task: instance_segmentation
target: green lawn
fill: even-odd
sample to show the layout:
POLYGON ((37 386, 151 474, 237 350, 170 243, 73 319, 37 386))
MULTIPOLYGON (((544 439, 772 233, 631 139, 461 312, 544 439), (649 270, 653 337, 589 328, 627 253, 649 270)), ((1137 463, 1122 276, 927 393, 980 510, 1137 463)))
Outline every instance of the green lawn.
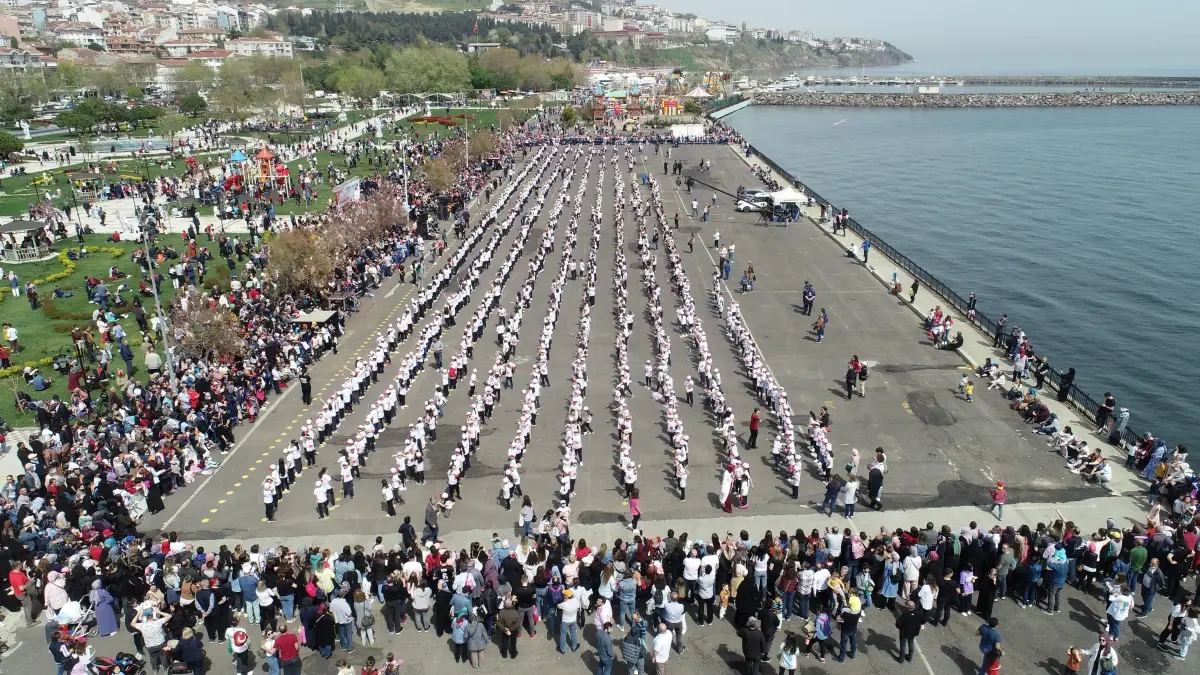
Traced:
MULTIPOLYGON (((96 306, 88 302, 84 281, 89 275, 107 279, 112 264, 132 277, 108 284, 111 298, 121 283, 133 289, 120 295, 129 302, 123 311, 130 311, 133 298, 137 298, 140 268, 130 261, 131 253, 141 246, 135 242, 108 243, 101 234, 84 238, 90 252, 88 258, 75 261, 76 268, 68 277, 59 281, 39 284, 38 289, 41 302, 37 310, 31 310, 25 296, 13 297, 6 285, 0 305, 0 321, 10 323, 18 329, 23 351, 12 356, 13 366, 35 365, 55 381, 48 391, 38 392, 35 398, 49 398, 53 393, 67 398, 66 379, 39 362, 63 351, 73 354, 69 331, 75 326, 94 325, 91 318, 96 306), (71 298, 53 298, 55 287, 74 293, 71 298), (120 255, 101 249, 120 249, 120 255)), ((19 389, 33 393, 18 376, 0 378, 0 414, 14 426, 30 425, 34 418, 31 413, 19 414, 15 406, 15 391, 19 389)), ((6 269, 16 272, 21 282, 44 280, 50 275, 64 271, 64 264, 57 258, 41 262, 6 265, 6 269)), ((135 355, 135 378, 143 379, 144 352, 137 324, 130 314, 120 321, 135 355)), ((209 263, 204 286, 228 287, 229 270, 220 258, 209 263)), ((174 293, 171 283, 165 280, 160 289, 161 300, 165 305, 174 293)), ((55 246, 55 251, 78 250, 77 239, 68 239, 55 246)), ((115 349, 113 371, 126 368, 115 349)), ((141 303, 152 313, 153 298, 143 298, 141 303)), ((178 237, 167 237, 162 244, 178 246, 178 237)))
MULTIPOLYGON (((427 138, 433 136, 444 137, 456 133, 458 129, 467 128, 473 133, 481 129, 490 129, 498 125, 497 116, 498 111, 489 109, 481 110, 451 108, 448 114, 452 116, 462 114, 474 115, 474 119, 466 120, 458 120, 458 124, 454 127, 446 127, 440 124, 432 123, 413 123, 406 119, 399 122, 400 134, 393 133, 393 125, 384 129, 384 140, 392 140, 402 137, 407 137, 410 129, 415 129, 420 138, 427 138)), ((447 116, 446 109, 434 107, 430 116, 447 116)), ((422 113, 415 117, 423 117, 422 113)))
MULTIPOLYGON (((0 179, 0 216, 18 217, 27 216, 29 206, 48 192, 63 195, 54 200, 60 208, 72 203, 69 182, 64 173, 84 170, 84 163, 59 167, 51 163, 28 162, 24 164, 29 173, 24 176, 6 176, 0 179)), ((184 161, 152 158, 145 160, 123 160, 116 162, 116 173, 107 173, 109 160, 100 159, 101 164, 106 168, 105 176, 113 178, 120 176, 156 178, 161 175, 174 176, 183 174, 186 169, 184 161)), ((212 153, 197 155, 201 159, 212 157, 212 153)))

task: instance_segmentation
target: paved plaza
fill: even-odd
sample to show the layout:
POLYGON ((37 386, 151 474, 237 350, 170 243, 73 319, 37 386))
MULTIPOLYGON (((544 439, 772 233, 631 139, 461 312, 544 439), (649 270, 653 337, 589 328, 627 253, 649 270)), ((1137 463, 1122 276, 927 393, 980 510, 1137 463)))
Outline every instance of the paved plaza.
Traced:
MULTIPOLYGON (((725 515, 718 504, 720 465, 712 417, 701 405, 680 407, 684 430, 692 437, 688 501, 681 501, 671 478, 671 452, 660 407, 641 383, 641 364, 651 358, 651 336, 639 275, 633 213, 625 213, 625 252, 630 264, 629 308, 637 317, 628 352, 633 381, 633 454, 640 467, 642 531, 662 536, 668 526, 705 540, 714 532, 748 530, 755 539, 765 530, 847 526, 869 533, 931 522, 959 527, 974 519, 990 527, 987 489, 1000 479, 1010 488, 1006 525, 1072 518, 1087 532, 1117 514, 1136 522, 1142 514, 1132 500, 1080 482, 997 394, 977 387, 974 403, 956 394, 958 379, 971 368, 959 353, 931 348, 918 315, 884 289, 877 275, 892 276, 885 258, 872 259, 874 270, 847 256, 822 228, 808 222, 762 227, 756 214, 736 214, 729 196, 720 192, 708 223, 691 216, 691 200, 710 205, 714 190, 698 184, 692 195, 661 172, 663 158, 647 147, 636 172, 649 171, 661 183, 668 222, 678 210, 680 228, 675 234, 727 399, 743 428, 759 402, 732 349, 710 293, 717 255, 712 238, 737 246, 731 277, 719 287, 727 302, 736 301, 770 369, 790 396, 798 427, 806 424, 808 410, 830 409, 836 470, 856 447, 865 461, 878 446, 889 453, 881 513, 862 507, 853 522, 816 514, 824 489, 809 466, 796 501, 782 476, 770 470, 771 414, 764 409, 758 450, 742 450, 754 476, 748 509, 725 515), (824 340, 818 344, 800 302, 805 280, 816 286, 816 308, 828 310, 830 321, 824 340), (853 354, 872 368, 865 396, 846 400, 843 376, 853 354), (740 272, 752 263, 758 278, 753 292, 739 293, 740 272), (686 241, 695 232, 695 252, 688 255, 686 241)), ((346 544, 396 543, 400 517, 389 518, 380 504, 379 486, 436 384, 429 369, 414 381, 406 406, 381 436, 356 486, 356 499, 338 499, 329 519, 317 520, 309 470, 280 504, 276 523, 266 523, 260 491, 264 475, 317 410, 305 408, 295 387, 276 399, 258 424, 238 429, 238 443, 219 469, 169 498, 166 511, 143 520, 142 531, 175 531, 182 540, 211 549, 222 543, 317 545, 335 550, 346 544)), ((595 414, 595 434, 584 438, 584 462, 571 503, 573 537, 585 536, 594 545, 629 535, 613 459, 618 443, 609 406, 616 381, 612 290, 614 151, 608 147, 591 163, 574 257, 583 259, 598 190, 602 197, 597 295, 590 341, 587 404, 595 414)), ((504 391, 461 486, 463 498, 441 523, 442 538, 455 549, 491 536, 518 539, 517 510, 505 511, 498 499, 506 450, 521 410, 517 392, 504 391)), ((1104 604, 1068 588, 1063 614, 1052 616, 1005 601, 996 610, 1005 643, 1004 673, 1061 673, 1068 643, 1090 648, 1104 619, 1104 604)), ((550 359, 550 379, 521 471, 522 487, 540 513, 555 505, 569 374, 584 288, 582 280, 567 283, 550 359)), ((368 355, 378 332, 399 316, 417 286, 392 276, 350 318, 339 356, 322 359, 311 368, 315 401, 328 396, 348 374, 354 358, 368 355)), ((972 674, 980 659, 976 617, 954 616, 949 628, 924 628, 916 663, 902 666, 909 673, 972 674)), ((468 400, 461 380, 429 449, 426 485, 410 482, 399 515, 411 515, 419 533, 425 502, 445 487, 445 474, 468 400)), ((799 672, 879 673, 896 669, 896 631, 892 614, 870 609, 859 632, 860 656, 844 665, 801 659, 799 672)), ((351 662, 393 651, 406 661, 401 673, 468 672, 468 665, 455 666, 446 639, 409 631, 390 637, 379 624, 380 644, 354 652, 351 662)), ((714 674, 742 668, 740 641, 728 623, 688 630, 685 655, 672 654, 669 670, 700 669, 714 674)), ((726 192, 759 185, 742 158, 726 146, 687 146, 672 150, 689 175, 726 192), (712 161, 712 171, 696 170, 701 156, 712 161)), ((1132 621, 1121 647, 1121 673, 1183 672, 1183 666, 1149 644, 1163 626, 1169 603, 1164 600, 1150 618, 1132 621)), ((520 643, 520 666, 579 672, 595 667, 590 623, 580 653, 558 656, 544 632, 520 643)), ((517 363, 530 364, 547 308, 548 285, 563 251, 563 225, 525 317, 526 332, 517 348, 517 363)), ((672 337, 671 375, 681 393, 684 377, 695 376, 695 348, 678 332, 669 298, 665 319, 672 337)), ((0 667, 3 672, 46 672, 49 661, 39 632, 24 631, 25 645, 0 667)), ((544 210, 504 291, 501 305, 510 311, 548 216, 544 210)), ((359 406, 318 454, 317 465, 336 473, 336 453, 364 413, 359 406)), ((496 349, 490 321, 469 368, 478 368, 481 386, 496 349)), ((125 633, 95 641, 100 654, 130 648, 130 637, 125 633)), ((334 673, 332 663, 304 650, 304 673, 334 673)), ((485 654, 484 671, 514 672, 493 647, 485 654)), ((213 672, 230 672, 223 647, 212 646, 213 672)), ((448 353, 460 342, 464 320, 442 338, 448 353)), ((661 250, 656 278, 666 291, 670 281, 661 250)), ((638 185, 622 158, 618 168, 648 200, 649 186, 638 185)), ((568 193, 574 200, 584 171, 581 157, 568 193)), ((371 402, 387 387, 383 377, 363 398, 371 402)), ((497 259, 508 253, 516 228, 496 248, 497 259)), ((795 619, 780 630, 775 653, 786 630, 800 629, 795 619)), ((515 376, 518 388, 530 377, 527 368, 515 376)))

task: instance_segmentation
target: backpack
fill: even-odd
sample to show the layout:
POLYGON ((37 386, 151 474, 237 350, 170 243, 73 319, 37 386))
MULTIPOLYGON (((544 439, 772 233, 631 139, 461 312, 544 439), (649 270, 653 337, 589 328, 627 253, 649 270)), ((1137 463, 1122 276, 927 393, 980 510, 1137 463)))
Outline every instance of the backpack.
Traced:
POLYGON ((562 587, 557 587, 551 586, 549 589, 551 602, 555 605, 557 605, 565 600, 562 587))
POLYGON ((868 369, 866 365, 862 364, 859 371, 858 376, 859 380, 864 380, 868 379, 868 369))

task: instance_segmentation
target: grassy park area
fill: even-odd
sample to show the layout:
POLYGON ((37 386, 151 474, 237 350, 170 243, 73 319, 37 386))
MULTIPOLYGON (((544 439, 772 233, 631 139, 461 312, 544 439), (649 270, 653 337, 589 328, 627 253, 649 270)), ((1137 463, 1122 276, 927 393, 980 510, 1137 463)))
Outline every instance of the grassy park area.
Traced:
MULTIPOLYGON (((14 427, 33 424, 33 413, 18 413, 15 404, 15 392, 22 389, 35 398, 48 398, 54 394, 67 398, 67 378, 52 370, 51 364, 55 355, 62 353, 74 355, 70 332, 73 327, 93 325, 92 314, 98 307, 88 301, 84 281, 91 276, 108 280, 110 267, 116 265, 128 278, 108 283, 112 299, 120 285, 126 284, 131 290, 119 293, 126 305, 116 310, 135 355, 135 379, 144 379, 144 351, 138 326, 131 313, 133 300, 137 299, 141 269, 131 261, 131 254, 142 245, 138 242, 109 243, 106 236, 96 235, 84 238, 90 254, 85 259, 67 260, 64 254, 69 250, 79 251, 78 241, 73 238, 61 241, 53 248, 59 255, 49 260, 5 266, 5 271, 15 271, 22 285, 30 280, 38 284, 39 308, 31 310, 25 295, 14 297, 6 285, 0 296, 0 321, 11 324, 18 329, 22 352, 11 355, 12 369, 0 372, 0 414, 14 427), (43 375, 54 378, 53 385, 46 391, 34 392, 24 383, 19 371, 28 365, 40 368, 43 375), (54 298, 55 287, 71 293, 72 297, 54 298)), ((204 286, 226 288, 229 280, 229 269, 219 258, 208 265, 204 286)), ((171 283, 165 280, 160 289, 160 297, 164 307, 174 293, 171 283)), ((126 367, 114 348, 114 362, 109 372, 126 367)), ((148 313, 153 313, 153 298, 140 299, 148 313)), ((178 246, 182 241, 169 235, 161 244, 178 246)))
MULTIPOLYGON (((61 208, 67 205, 73 205, 71 195, 71 183, 66 174, 83 171, 87 166, 82 162, 61 166, 51 162, 30 161, 20 165, 26 168, 27 174, 23 176, 3 176, 0 180, 0 216, 17 217, 26 217, 30 205, 48 193, 52 194, 56 205, 61 208)), ((132 179, 153 179, 162 176, 177 176, 185 173, 186 167, 183 159, 169 159, 164 156, 136 160, 128 159, 116 161, 112 173, 108 169, 113 160, 102 159, 97 162, 103 167, 104 173, 100 174, 108 180, 117 180, 121 177, 132 179)), ((197 156, 202 160, 212 157, 213 152, 197 156)), ((76 197, 81 205, 85 195, 80 195, 76 197)))

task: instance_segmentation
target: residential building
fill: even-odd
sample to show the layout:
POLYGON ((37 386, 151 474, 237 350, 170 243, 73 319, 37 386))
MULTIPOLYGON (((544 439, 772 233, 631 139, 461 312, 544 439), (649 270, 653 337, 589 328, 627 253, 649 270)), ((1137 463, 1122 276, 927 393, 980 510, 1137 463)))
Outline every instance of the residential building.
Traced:
POLYGON ((498 42, 471 42, 466 44, 467 54, 473 54, 482 53, 494 49, 500 48, 502 45, 498 42))
POLYGON ((37 68, 50 65, 55 60, 47 58, 35 51, 29 51, 5 46, 0 48, 0 69, 5 70, 37 68), (49 59, 45 63, 43 59, 49 59))
POLYGON ((103 30, 94 25, 75 22, 62 22, 49 25, 49 30, 60 42, 71 43, 84 48, 93 43, 103 46, 107 43, 103 30))
POLYGON ((187 28, 178 30, 177 35, 179 40, 200 40, 215 43, 219 40, 226 38, 228 34, 226 30, 213 26, 204 26, 206 27, 187 28))
POLYGON ((16 15, 9 14, 0 14, 0 36, 20 38, 22 34, 19 21, 16 15))
POLYGON ((257 54, 274 57, 293 58, 293 44, 285 40, 274 38, 255 38, 247 37, 230 40, 226 42, 226 47, 239 56, 249 56, 257 54))
POLYGON ((184 59, 188 61, 198 61, 216 70, 220 69, 227 59, 234 55, 233 51, 226 49, 215 49, 188 54, 184 59))
POLYGON ((710 42, 717 42, 732 43, 736 41, 740 32, 736 27, 728 25, 714 25, 707 28, 706 32, 706 36, 710 42))
POLYGON ((161 44, 161 49, 166 58, 181 58, 186 56, 191 53, 205 51, 217 48, 218 44, 205 40, 191 39, 167 40, 161 44))

